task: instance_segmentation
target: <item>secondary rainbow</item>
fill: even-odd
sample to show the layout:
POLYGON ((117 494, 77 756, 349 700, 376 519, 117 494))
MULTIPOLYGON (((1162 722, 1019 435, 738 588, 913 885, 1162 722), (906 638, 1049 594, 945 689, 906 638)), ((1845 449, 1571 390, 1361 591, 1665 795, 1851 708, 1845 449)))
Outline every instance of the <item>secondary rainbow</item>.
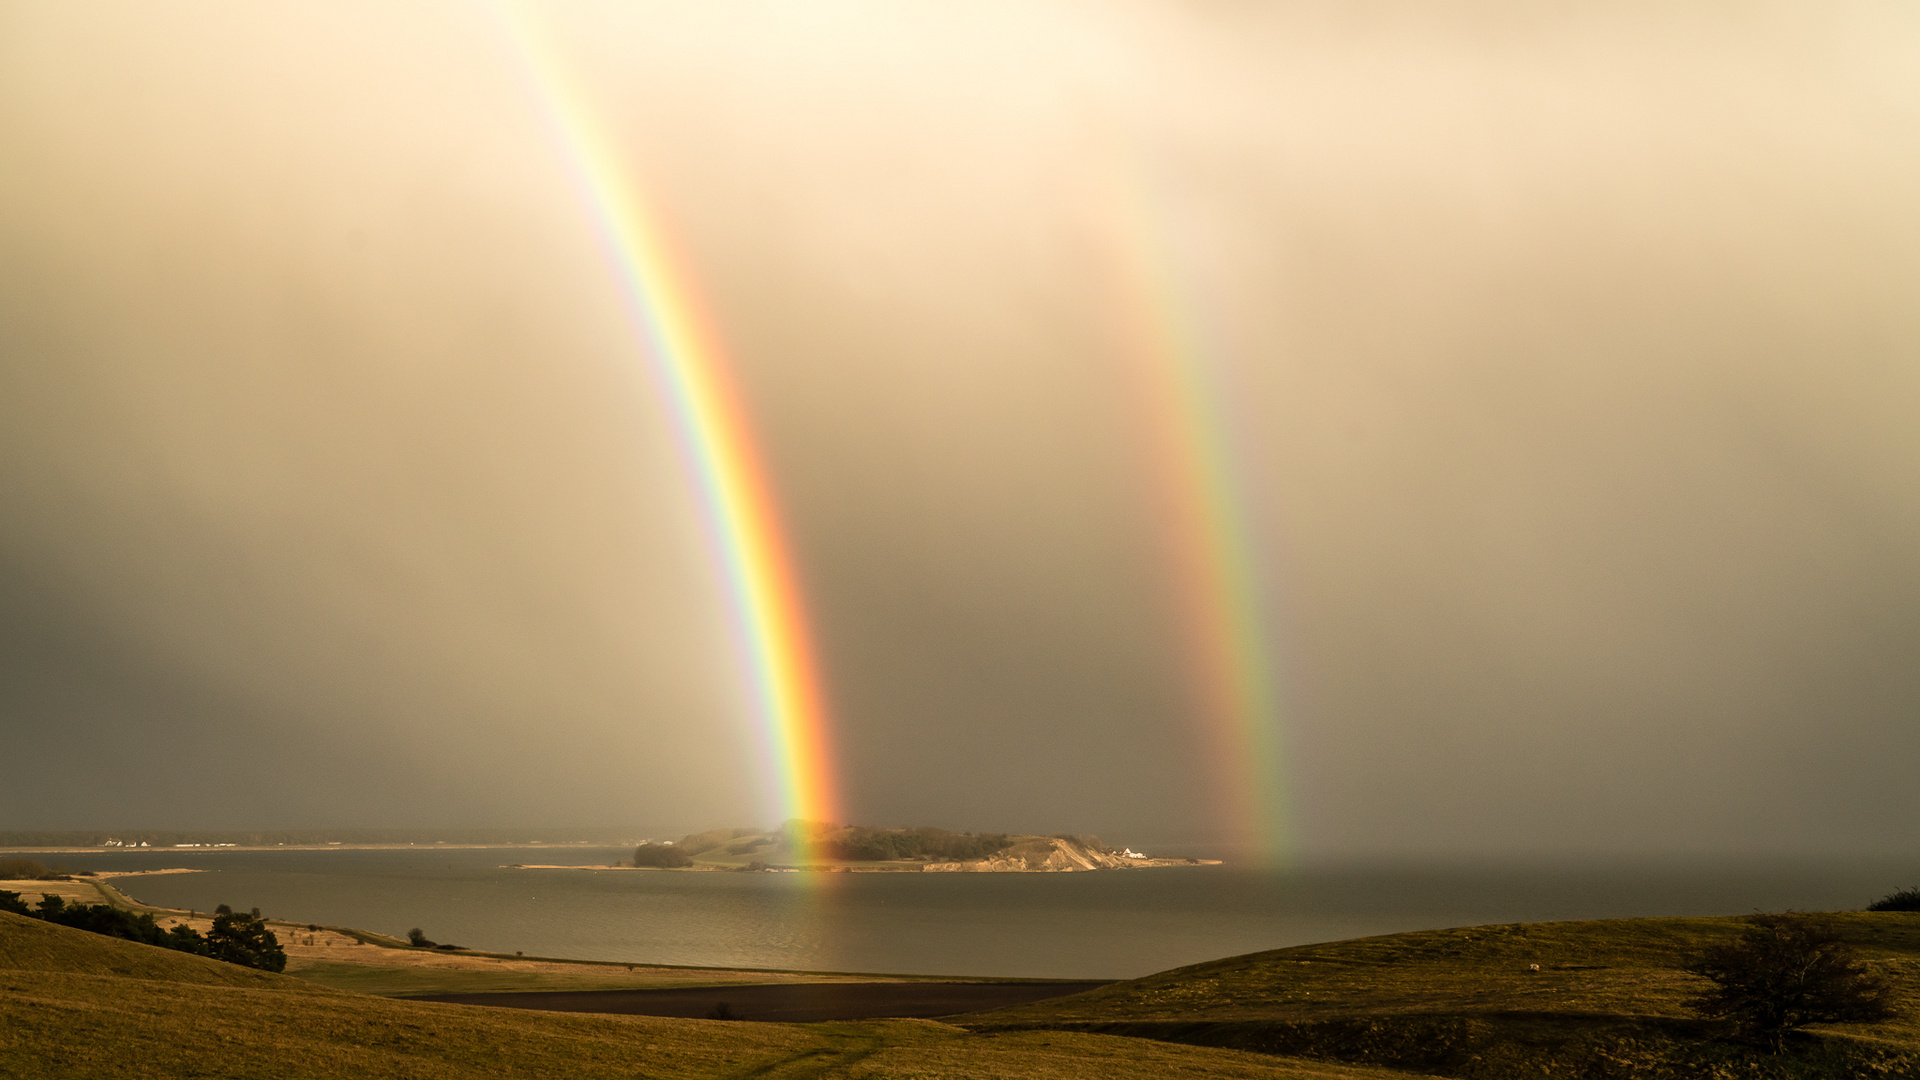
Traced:
POLYGON ((1234 839, 1276 858, 1287 853, 1290 823, 1283 780, 1282 718, 1267 611, 1268 588, 1250 539, 1254 536, 1217 357, 1204 336, 1190 283, 1182 278, 1144 183, 1117 185, 1108 203, 1125 337, 1141 397, 1178 600, 1188 640, 1204 745, 1221 813, 1234 839))
POLYGON ((499 5, 515 44, 527 63, 536 92, 619 277, 629 315, 648 368, 668 408, 728 596, 731 620, 746 670, 777 811, 786 817, 815 821, 842 821, 832 763, 829 721, 804 601, 771 486, 717 335, 660 224, 576 85, 532 18, 510 1, 499 5))

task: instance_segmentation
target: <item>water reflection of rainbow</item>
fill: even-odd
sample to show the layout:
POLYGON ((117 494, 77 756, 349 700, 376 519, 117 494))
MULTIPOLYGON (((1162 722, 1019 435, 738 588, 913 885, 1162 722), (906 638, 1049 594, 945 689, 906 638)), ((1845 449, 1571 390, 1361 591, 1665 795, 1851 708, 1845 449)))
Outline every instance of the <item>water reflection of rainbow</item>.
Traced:
POLYGON ((690 280, 585 101, 527 16, 509 2, 501 6, 513 36, 529 62, 538 92, 621 279, 628 310, 650 370, 671 413, 683 456, 693 474, 715 560, 725 576, 733 623, 750 677, 766 768, 777 790, 777 813, 812 821, 840 820, 823 695, 800 590, 769 483, 718 341, 696 302, 690 280))
POLYGON ((1286 855, 1288 815, 1282 782, 1281 714, 1266 613, 1266 587, 1254 549, 1245 493, 1217 348, 1206 339, 1191 283, 1182 279, 1153 202, 1143 186, 1117 190, 1109 205, 1128 351, 1134 361, 1151 438, 1158 500, 1177 578, 1175 587, 1187 636, 1217 808, 1234 841, 1272 858, 1286 855))

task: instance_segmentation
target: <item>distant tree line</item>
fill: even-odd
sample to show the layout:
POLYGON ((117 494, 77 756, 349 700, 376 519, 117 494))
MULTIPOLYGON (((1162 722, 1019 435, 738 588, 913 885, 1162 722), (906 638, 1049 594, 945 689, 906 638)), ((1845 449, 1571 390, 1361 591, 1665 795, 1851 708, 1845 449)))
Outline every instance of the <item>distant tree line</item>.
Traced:
POLYGON ((287 956, 272 931, 268 929, 257 908, 240 914, 223 904, 217 908, 211 929, 205 936, 183 923, 163 930, 150 913, 134 913, 106 904, 68 904, 61 896, 46 894, 31 910, 18 892, 0 890, 0 911, 6 911, 81 930, 206 957, 271 972, 284 971, 287 956))
POLYGON ((19 857, 0 858, 0 880, 70 880, 74 876, 93 876, 91 871, 74 871, 58 865, 51 868, 35 860, 19 857))
MULTIPOLYGON (((716 851, 733 856, 754 855, 778 850, 805 851, 822 858, 846 861, 971 861, 985 858, 1011 846, 1015 839, 1008 834, 959 832, 936 828, 885 829, 794 820, 771 832, 740 828, 711 830, 686 836, 676 843, 646 843, 635 850, 634 866, 677 867, 691 865, 695 856, 716 851)), ((1098 840, 1076 837, 1098 846, 1098 840)), ((764 867, 765 863, 755 859, 754 866, 764 867)))
POLYGON ((850 827, 813 842, 813 851, 823 857, 851 861, 883 861, 923 859, 929 861, 971 861, 985 858, 1010 846, 1012 839, 1008 834, 978 834, 927 827, 899 830, 890 830, 850 827))
POLYGON ((170 847, 181 844, 231 844, 245 846, 357 844, 460 844, 591 843, 620 844, 634 835, 632 829, 590 828, 514 828, 222 830, 0 830, 0 850, 39 847, 102 847, 112 840, 126 846, 170 847))

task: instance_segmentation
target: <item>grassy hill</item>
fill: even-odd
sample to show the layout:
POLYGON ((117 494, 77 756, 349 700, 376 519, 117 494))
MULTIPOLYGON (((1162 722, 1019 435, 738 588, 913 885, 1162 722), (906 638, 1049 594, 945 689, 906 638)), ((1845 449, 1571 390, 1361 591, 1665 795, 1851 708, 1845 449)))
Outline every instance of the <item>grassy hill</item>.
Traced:
POLYGON ((970 1018, 974 1030, 1064 1030, 1118 1034, 1408 1069, 1473 1080, 1560 1076, 1623 1077, 1920 1076, 1920 913, 1836 913, 1820 917, 1899 986, 1907 1015, 1888 1024, 1823 1026, 1794 1041, 1789 1054, 1778 1059, 1722 1040, 1684 1004, 1707 984, 1682 969, 1708 943, 1733 937, 1743 926, 1732 918, 1639 919, 1494 926, 1405 934, 1264 952, 1182 968, 1082 994, 970 1018))
POLYGON ((1898 985, 1905 1015, 1883 1024, 1816 1026, 1776 1057, 1724 1039, 1685 1004, 1704 984, 1683 969, 1704 946, 1740 933, 1739 920, 1727 918, 1642 919, 1494 926, 1405 934, 1270 951, 1196 965, 1049 1001, 940 1023, 909 1021, 792 1025, 532 1012, 382 999, 0 914, 0 1077, 457 1077, 783 1077, 1181 1080, 1204 1077, 1347 1080, 1440 1076, 1474 1080, 1527 1080, 1551 1077, 1744 1080, 1920 1076, 1920 913, 1835 913, 1819 916, 1898 985))
POLYGON ((300 979, 263 973, 0 913, 0 1078, 171 1078, 183 1076, 322 1080, 395 1077, 416 1080, 481 1076, 586 1080, 603 1077, 709 1078, 946 1077, 985 1080, 1050 1080, 1094 1076, 1126 1080, 1391 1080, 1406 1073, 1299 1061, 1245 1052, 1071 1032, 1025 1031, 974 1034, 955 1026, 922 1021, 797 1025, 552 1013, 400 1001, 329 989, 300 979))

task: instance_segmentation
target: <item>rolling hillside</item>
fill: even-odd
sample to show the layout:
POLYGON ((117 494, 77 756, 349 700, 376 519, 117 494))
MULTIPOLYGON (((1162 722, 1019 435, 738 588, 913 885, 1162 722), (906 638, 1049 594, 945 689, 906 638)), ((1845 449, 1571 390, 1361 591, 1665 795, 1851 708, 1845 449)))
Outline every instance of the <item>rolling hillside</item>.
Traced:
POLYGON ((969 1018, 975 1031, 1064 1030, 1118 1034, 1418 1070, 1473 1080, 1559 1076, 1629 1077, 1920 1076, 1920 913, 1860 913, 1820 916, 1901 988, 1906 1016, 1880 1025, 1824 1025, 1795 1042, 1782 1060, 1727 1042, 1686 1007, 1686 1000, 1708 984, 1682 970, 1702 946, 1737 935, 1742 925, 1733 918, 1641 919, 1491 926, 1395 935, 1249 954, 1170 971, 1081 994, 969 1018))
POLYGON ((1406 1074, 1102 1035, 1046 1031, 974 1034, 950 1025, 917 1020, 797 1025, 555 1013, 401 1001, 351 993, 0 913, 0 1076, 12 1080, 209 1077, 315 1080, 389 1077, 416 1080, 479 1076, 571 1080, 643 1077, 663 1078, 948 1077, 970 1080, 1053 1080, 1090 1075, 1125 1080, 1389 1080, 1406 1074))

